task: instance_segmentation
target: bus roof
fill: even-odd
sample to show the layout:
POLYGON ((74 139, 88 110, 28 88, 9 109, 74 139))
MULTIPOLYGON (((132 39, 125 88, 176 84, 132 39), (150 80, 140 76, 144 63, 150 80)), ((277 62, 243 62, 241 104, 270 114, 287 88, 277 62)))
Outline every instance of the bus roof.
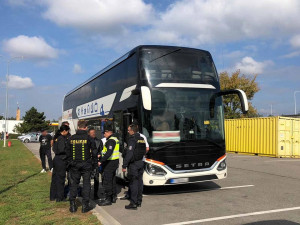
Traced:
POLYGON ((100 76, 104 73, 111 69, 137 52, 137 50, 140 50, 144 48, 156 48, 161 49, 166 48, 178 48, 194 50, 207 52, 207 53, 211 54, 208 51, 199 49, 185 47, 177 46, 173 46, 155 45, 141 45, 134 48, 118 59, 104 68, 87 80, 70 91, 64 96, 66 97, 82 87, 93 80, 100 76))

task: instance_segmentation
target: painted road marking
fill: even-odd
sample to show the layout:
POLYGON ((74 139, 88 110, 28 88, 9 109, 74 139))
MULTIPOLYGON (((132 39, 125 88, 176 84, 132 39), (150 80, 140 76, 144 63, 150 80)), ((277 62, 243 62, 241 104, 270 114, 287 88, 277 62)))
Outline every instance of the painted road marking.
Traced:
POLYGON ((246 217, 251 216, 268 214, 282 212, 291 211, 300 210, 300 207, 293 207, 291 208, 286 208, 271 210, 265 211, 261 211, 249 213, 239 214, 226 216, 210 218, 198 220, 181 222, 175 223, 163 224, 166 225, 180 225, 191 224, 207 222, 223 220, 227 220, 228 219, 246 217))
MULTIPOLYGON (((243 188, 256 186, 254 185, 243 185, 241 186, 231 186, 227 187, 213 188, 202 189, 194 190, 181 191, 167 192, 154 193, 149 195, 142 195, 145 197, 153 195, 163 195, 174 194, 191 193, 205 191, 223 190, 232 189, 243 188)), ((126 196, 121 196, 119 197, 117 198, 119 199, 123 197, 125 197, 126 196)))

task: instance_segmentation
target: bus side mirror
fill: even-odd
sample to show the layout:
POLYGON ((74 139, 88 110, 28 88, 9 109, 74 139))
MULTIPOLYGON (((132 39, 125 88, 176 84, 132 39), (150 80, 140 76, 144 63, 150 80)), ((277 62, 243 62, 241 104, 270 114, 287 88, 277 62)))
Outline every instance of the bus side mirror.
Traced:
POLYGON ((237 94, 239 97, 241 104, 241 106, 243 114, 245 114, 247 113, 249 108, 248 103, 248 101, 245 92, 239 89, 236 89, 232 90, 228 90, 220 91, 220 92, 213 95, 210 100, 210 104, 209 106, 211 119, 212 118, 214 117, 214 112, 215 100, 216 98, 221 96, 233 94, 237 94))
POLYGON ((150 111, 152 108, 152 104, 151 93, 150 88, 146 86, 142 86, 141 89, 142 98, 143 106, 145 109, 150 111))

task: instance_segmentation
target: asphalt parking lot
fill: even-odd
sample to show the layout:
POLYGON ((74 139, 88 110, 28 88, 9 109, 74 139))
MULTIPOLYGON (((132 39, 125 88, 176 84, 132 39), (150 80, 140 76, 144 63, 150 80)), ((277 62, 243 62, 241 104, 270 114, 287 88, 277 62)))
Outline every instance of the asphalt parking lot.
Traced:
MULTIPOLYGON (((228 177, 223 180, 193 184, 172 186, 145 188, 143 206, 136 211, 128 211, 123 208, 129 202, 119 200, 111 206, 102 207, 105 211, 115 219, 115 224, 140 224, 145 225, 152 224, 214 224, 218 225, 229 224, 239 224, 272 225, 283 224, 287 225, 300 224, 300 159, 281 159, 264 157, 232 154, 228 154, 227 162, 228 166, 228 177)), ((119 186, 120 191, 119 197, 123 196, 126 190, 119 186)), ((34 148, 35 144, 29 144, 28 148, 34 148)))

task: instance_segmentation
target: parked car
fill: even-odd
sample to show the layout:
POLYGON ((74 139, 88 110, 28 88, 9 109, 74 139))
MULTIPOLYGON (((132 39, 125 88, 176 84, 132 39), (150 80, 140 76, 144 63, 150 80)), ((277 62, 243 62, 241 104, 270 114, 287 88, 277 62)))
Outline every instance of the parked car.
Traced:
POLYGON ((18 137, 19 140, 25 143, 34 142, 38 142, 39 140, 39 138, 41 134, 39 133, 29 133, 18 137))

